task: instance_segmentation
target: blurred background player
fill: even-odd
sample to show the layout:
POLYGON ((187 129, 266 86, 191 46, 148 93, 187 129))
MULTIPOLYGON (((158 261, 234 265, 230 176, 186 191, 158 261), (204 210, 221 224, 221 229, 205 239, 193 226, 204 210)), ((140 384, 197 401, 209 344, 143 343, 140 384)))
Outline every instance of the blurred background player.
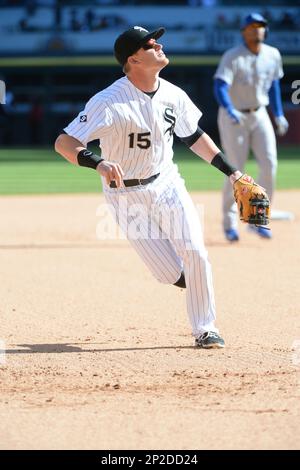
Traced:
MULTIPOLYGON (((276 131, 279 136, 283 136, 287 131, 289 125, 283 114, 279 80, 283 77, 282 61, 280 53, 276 48, 263 44, 267 31, 267 20, 261 15, 253 12, 242 21, 241 32, 243 39, 243 44, 226 51, 222 57, 214 77, 214 93, 220 107, 218 114, 218 124, 222 145, 231 164, 238 166, 242 172, 251 148, 255 156, 259 167, 258 183, 266 189, 270 199, 273 195, 277 166, 277 156, 276 141, 273 127, 266 108, 270 104, 276 126, 276 131)), ((231 183, 225 182, 223 192, 223 225, 225 236, 228 241, 239 241, 239 234, 237 228, 237 208, 233 198, 231 183)), ((249 228, 263 238, 272 238, 272 231, 263 227, 250 226, 249 228)))

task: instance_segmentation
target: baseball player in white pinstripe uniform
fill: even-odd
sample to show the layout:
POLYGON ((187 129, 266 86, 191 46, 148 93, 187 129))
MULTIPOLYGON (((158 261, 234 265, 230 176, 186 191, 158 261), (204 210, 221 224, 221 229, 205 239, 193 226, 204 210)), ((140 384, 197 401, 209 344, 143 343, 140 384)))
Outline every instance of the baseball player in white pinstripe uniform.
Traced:
POLYGON ((114 48, 115 56, 123 68, 125 76, 91 98, 83 110, 56 140, 55 149, 70 162, 95 169, 100 173, 105 197, 110 206, 115 208, 114 213, 117 222, 125 232, 132 245, 158 281, 186 289, 187 309, 196 346, 204 348, 221 348, 225 345, 215 325, 216 314, 211 269, 204 243, 199 219, 190 197, 173 161, 173 133, 177 134, 195 153, 228 175, 232 183, 243 174, 229 165, 220 150, 198 124, 202 114, 183 90, 160 78, 159 73, 169 62, 161 45, 157 41, 165 31, 162 27, 151 33, 138 25, 118 36, 114 48), (86 149, 88 142, 100 138, 101 157, 86 149), (133 209, 142 206, 137 218, 133 209), (170 212, 175 216, 170 218, 170 212))
MULTIPOLYGON (((241 27, 244 43, 225 52, 215 74, 214 88, 216 98, 220 106, 218 117, 218 123, 222 145, 230 162, 243 170, 251 148, 254 152, 260 171, 258 183, 266 189, 269 196, 272 200, 277 167, 277 155, 275 134, 266 107, 269 103, 275 120, 277 135, 284 135, 288 129, 288 123, 283 114, 279 81, 283 76, 282 61, 280 53, 277 49, 263 43, 267 29, 267 20, 261 15, 257 13, 252 13, 243 20, 241 27)), ((231 186, 225 181, 223 196, 223 226, 226 239, 232 242, 240 240, 237 228, 237 209, 233 197, 231 186)), ((248 228, 264 238, 272 238, 271 230, 262 226, 249 225, 248 228)))

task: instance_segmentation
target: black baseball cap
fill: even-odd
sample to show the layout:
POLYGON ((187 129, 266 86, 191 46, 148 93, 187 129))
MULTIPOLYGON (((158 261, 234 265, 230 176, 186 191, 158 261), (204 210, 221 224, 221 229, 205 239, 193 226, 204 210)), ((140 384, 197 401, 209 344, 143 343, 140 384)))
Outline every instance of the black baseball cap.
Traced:
POLYGON ((140 26, 134 26, 134 27, 122 33, 116 40, 114 46, 114 53, 116 58, 121 65, 125 64, 129 56, 133 55, 136 52, 145 44, 147 43, 149 39, 157 39, 162 36, 165 32, 165 28, 161 27, 154 31, 150 32, 144 28, 140 26))

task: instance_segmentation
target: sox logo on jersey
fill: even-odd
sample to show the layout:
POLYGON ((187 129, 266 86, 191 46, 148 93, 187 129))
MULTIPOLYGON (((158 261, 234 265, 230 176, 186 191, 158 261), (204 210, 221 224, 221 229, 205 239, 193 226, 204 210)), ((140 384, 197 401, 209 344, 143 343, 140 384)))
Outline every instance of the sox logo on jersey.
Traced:
POLYGON ((173 109, 171 108, 166 108, 164 114, 164 118, 167 122, 171 124, 171 126, 166 129, 165 134, 168 133, 170 138, 173 136, 175 128, 176 120, 176 118, 173 113, 173 109))

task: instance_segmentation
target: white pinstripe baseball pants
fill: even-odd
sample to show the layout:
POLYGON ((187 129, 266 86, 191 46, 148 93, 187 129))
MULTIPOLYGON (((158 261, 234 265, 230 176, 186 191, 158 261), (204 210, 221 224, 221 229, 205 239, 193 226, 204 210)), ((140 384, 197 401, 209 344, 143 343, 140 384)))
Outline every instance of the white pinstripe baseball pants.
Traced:
POLYGON ((197 336, 206 331, 218 331, 214 324, 216 316, 211 267, 204 244, 200 221, 197 212, 181 178, 176 175, 174 183, 174 177, 162 180, 162 176, 148 185, 135 187, 104 191, 106 199, 120 228, 124 231, 130 243, 158 281, 169 284, 174 284, 184 270, 186 285, 186 295, 187 309, 193 335, 197 336))

